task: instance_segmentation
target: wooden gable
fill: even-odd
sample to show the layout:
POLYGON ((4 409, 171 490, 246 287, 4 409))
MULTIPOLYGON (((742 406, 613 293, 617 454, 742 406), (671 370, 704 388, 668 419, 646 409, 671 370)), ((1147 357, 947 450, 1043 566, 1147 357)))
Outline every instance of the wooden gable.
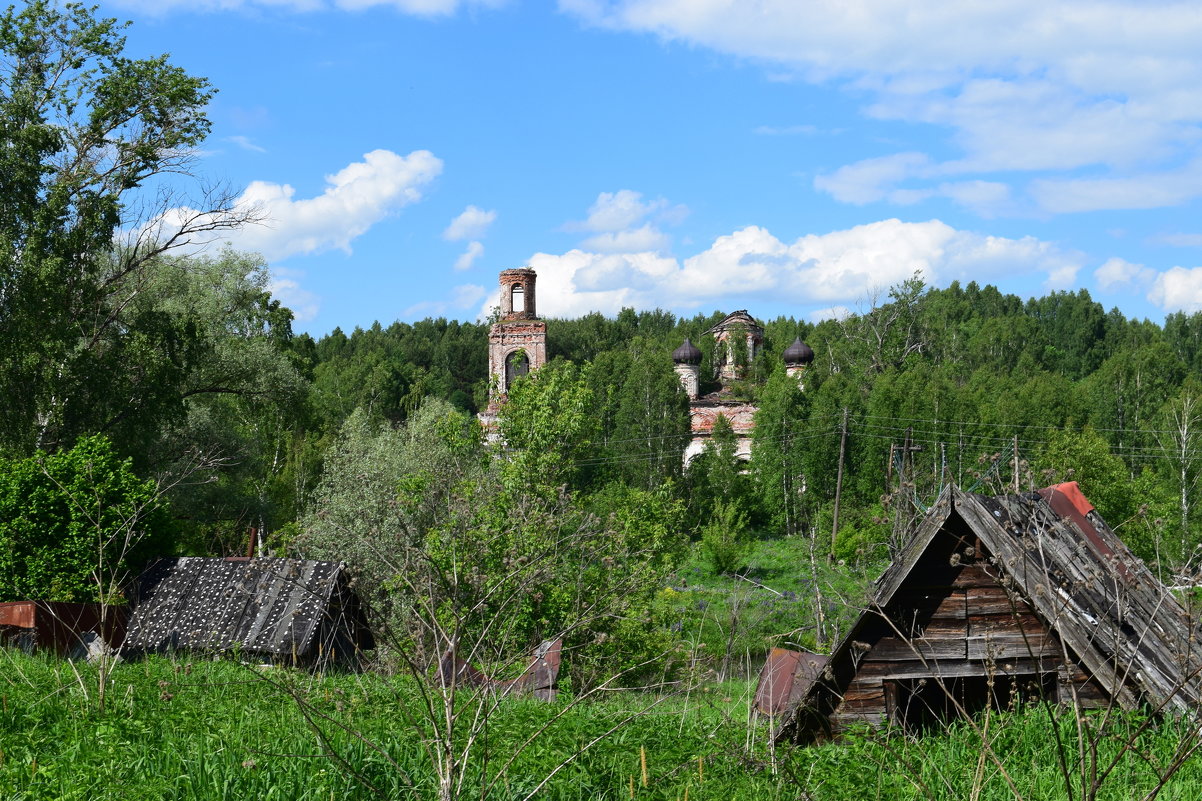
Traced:
POLYGON ((1124 546, 1072 485, 1019 496, 991 499, 948 488, 898 558, 880 579, 874 600, 832 654, 823 675, 785 717, 777 736, 803 740, 835 735, 851 724, 898 722, 908 727, 1041 697, 1089 708, 1114 703, 1129 709, 1143 702, 1175 710, 1197 703, 1200 654, 1183 611, 1172 596, 1124 546))

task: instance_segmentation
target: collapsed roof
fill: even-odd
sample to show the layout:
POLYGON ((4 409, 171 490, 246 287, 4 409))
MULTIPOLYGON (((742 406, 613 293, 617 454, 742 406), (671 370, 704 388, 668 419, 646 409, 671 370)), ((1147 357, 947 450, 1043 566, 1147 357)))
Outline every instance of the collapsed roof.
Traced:
POLYGON ((872 601, 833 652, 824 670, 788 693, 794 700, 777 730, 778 737, 805 740, 834 734, 853 721, 882 723, 905 712, 899 705, 920 699, 930 707, 929 694, 936 683, 947 696, 952 682, 960 693, 969 692, 970 682, 988 678, 988 692, 995 692, 994 678, 1033 678, 1064 701, 1097 690, 1099 702, 1130 709, 1146 705, 1157 711, 1185 713, 1202 703, 1202 649, 1195 636, 1195 624, 1177 599, 1119 539, 1073 482, 1019 495, 989 497, 947 487, 897 559, 880 578, 872 601))

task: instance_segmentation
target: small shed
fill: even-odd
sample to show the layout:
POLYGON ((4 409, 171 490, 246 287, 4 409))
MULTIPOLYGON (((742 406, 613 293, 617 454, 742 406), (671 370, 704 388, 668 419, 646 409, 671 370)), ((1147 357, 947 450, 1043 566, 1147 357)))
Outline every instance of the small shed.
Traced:
POLYGON ((62 656, 69 656, 85 647, 86 636, 95 632, 108 647, 115 648, 120 646, 124 638, 129 612, 128 607, 93 603, 35 601, 0 602, 0 644, 13 645, 27 651, 51 650, 62 656))
POLYGON ((1202 700, 1202 649, 1195 635, 1196 626, 1174 595, 1127 549, 1073 482, 1023 494, 989 497, 947 487, 897 559, 878 581, 875 595, 819 674, 797 691, 776 732, 778 738, 804 742, 834 737, 853 723, 894 724, 913 731, 935 722, 1039 697, 1090 709, 1111 705, 1173 713, 1195 711, 1202 700))
POLYGON ((186 557, 157 560, 138 578, 130 594, 133 611, 122 654, 131 655, 180 649, 243 654, 254 658, 294 664, 356 663, 362 651, 375 647, 364 611, 343 563, 279 558, 212 558, 186 557))

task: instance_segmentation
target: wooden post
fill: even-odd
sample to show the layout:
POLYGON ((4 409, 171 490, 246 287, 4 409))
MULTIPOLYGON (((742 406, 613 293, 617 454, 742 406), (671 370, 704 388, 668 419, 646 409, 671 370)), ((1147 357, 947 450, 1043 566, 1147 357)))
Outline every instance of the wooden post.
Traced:
POLYGON ((1013 438, 1013 481, 1015 494, 1020 493, 1019 468, 1018 434, 1015 434, 1013 438))
MULTIPOLYGON (((842 416, 839 458, 837 469, 837 479, 834 503, 830 553, 828 561, 832 564, 835 559, 837 535, 839 526, 841 492, 844 464, 846 439, 847 435, 848 409, 845 405, 842 416)), ((892 462, 892 452, 890 460, 892 462)))

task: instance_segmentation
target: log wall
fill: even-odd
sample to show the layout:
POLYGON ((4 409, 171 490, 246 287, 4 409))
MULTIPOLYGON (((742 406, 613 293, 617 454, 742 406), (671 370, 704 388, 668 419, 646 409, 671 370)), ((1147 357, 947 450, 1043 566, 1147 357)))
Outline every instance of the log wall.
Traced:
MULTIPOLYGON (((1105 693, 1081 670, 1073 656, 1027 602, 1008 591, 981 545, 958 539, 951 554, 936 548, 928 565, 922 560, 886 609, 861 630, 853 645, 857 668, 830 720, 836 732, 853 723, 881 724, 899 718, 899 688, 928 687, 932 683, 944 688, 989 685, 995 694, 1019 680, 1033 679, 1055 694, 1052 700, 1070 701, 1075 697, 1085 707, 1105 705, 1105 693)), ((972 707, 974 701, 961 699, 963 705, 972 707)), ((988 695, 975 703, 988 703, 988 695)), ((1003 697, 992 703, 1007 703, 1003 697)))

